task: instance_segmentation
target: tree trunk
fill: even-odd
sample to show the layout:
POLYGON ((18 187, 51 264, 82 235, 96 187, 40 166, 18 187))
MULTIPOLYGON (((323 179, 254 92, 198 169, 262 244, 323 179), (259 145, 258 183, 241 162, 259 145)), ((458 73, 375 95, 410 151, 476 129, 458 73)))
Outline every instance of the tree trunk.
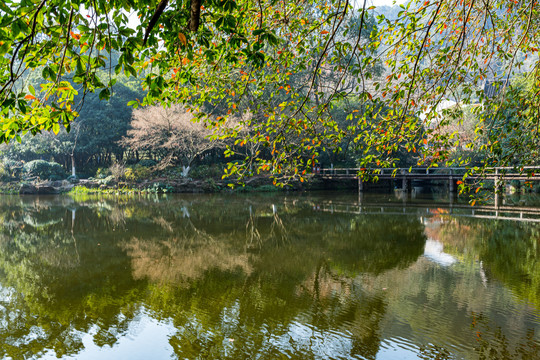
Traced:
POLYGON ((75 159, 73 153, 71 156, 71 170, 72 176, 76 176, 76 174, 75 159))

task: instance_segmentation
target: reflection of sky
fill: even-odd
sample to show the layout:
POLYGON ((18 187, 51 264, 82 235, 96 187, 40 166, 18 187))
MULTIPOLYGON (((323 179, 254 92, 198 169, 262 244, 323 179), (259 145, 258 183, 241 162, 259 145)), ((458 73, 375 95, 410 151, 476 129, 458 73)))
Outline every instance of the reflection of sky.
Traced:
POLYGON ((270 341, 273 347, 278 349, 284 354, 306 353, 313 354, 315 358, 344 358, 350 354, 352 347, 351 338, 340 332, 323 332, 313 327, 300 323, 297 321, 290 324, 286 333, 280 336, 272 337, 270 341))
MULTIPOLYGON (((158 321, 143 313, 140 318, 130 324, 128 334, 121 336, 117 342, 111 347, 106 345, 102 347, 97 346, 92 339, 96 332, 95 328, 88 333, 81 335, 84 346, 84 350, 74 356, 68 357, 62 359, 92 360, 135 360, 139 359, 143 360, 154 359, 169 359, 173 353, 173 349, 169 343, 170 336, 176 331, 174 327, 171 323, 158 321)), ((57 359, 54 350, 39 358, 46 359, 57 359)))
POLYGON ((402 341, 394 341, 394 339, 385 339, 382 343, 378 353, 377 354, 377 359, 380 360, 410 360, 415 360, 419 359, 418 354, 418 348, 412 344, 403 342, 403 339, 399 339, 402 341))
MULTIPOLYGON (((128 333, 119 337, 118 341, 111 347, 106 345, 102 347, 96 345, 93 338, 97 331, 97 325, 87 333, 80 333, 84 348, 77 354, 69 357, 65 356, 61 359, 93 360, 97 359, 106 360, 169 359, 174 352, 169 343, 169 338, 178 332, 171 322, 157 321, 144 312, 138 318, 130 323, 128 333)), ((278 335, 272 335, 268 338, 268 342, 263 343, 258 353, 264 357, 271 349, 288 356, 294 355, 307 354, 314 359, 364 359, 360 354, 351 354, 354 346, 352 336, 348 331, 335 329, 323 331, 307 323, 302 323, 298 320, 289 324, 285 333, 278 335)), ((382 340, 376 358, 380 360, 409 359, 418 359, 418 347, 410 342, 410 340, 402 338, 390 338, 382 340)), ((235 345, 233 339, 225 337, 223 344, 223 353, 226 357, 235 345)), ((237 326, 236 314, 228 314, 233 316, 229 318, 222 318, 222 322, 231 321, 231 324, 223 324, 227 329, 227 325, 237 326)), ((58 359, 53 351, 49 351, 38 358, 43 359, 58 359)), ((235 313, 236 309, 228 309, 235 313)), ((195 318, 191 320, 198 322, 195 318)))
MULTIPOLYGON (((346 332, 334 330, 321 331, 312 326, 295 321, 289 325, 287 333, 280 336, 273 337, 270 341, 272 346, 280 350, 280 352, 287 354, 297 354, 302 353, 313 354, 313 358, 318 359, 364 359, 360 354, 352 355, 353 343, 351 335, 346 332)), ((394 339, 384 339, 375 358, 382 360, 409 359, 418 359, 418 348, 412 344, 406 339, 399 339, 402 341, 394 341, 394 339)))

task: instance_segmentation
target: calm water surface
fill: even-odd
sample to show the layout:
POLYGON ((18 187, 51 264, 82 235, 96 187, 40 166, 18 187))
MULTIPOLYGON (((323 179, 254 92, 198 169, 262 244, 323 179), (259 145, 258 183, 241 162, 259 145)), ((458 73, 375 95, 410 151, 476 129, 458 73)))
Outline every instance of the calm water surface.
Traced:
POLYGON ((475 211, 439 202, 353 195, 335 193, 302 195, 202 195, 110 197, 0 197, 0 357, 10 359, 172 359, 540 359, 540 215, 540 207, 533 208, 522 199, 507 200, 521 211, 491 211, 477 207, 475 211))

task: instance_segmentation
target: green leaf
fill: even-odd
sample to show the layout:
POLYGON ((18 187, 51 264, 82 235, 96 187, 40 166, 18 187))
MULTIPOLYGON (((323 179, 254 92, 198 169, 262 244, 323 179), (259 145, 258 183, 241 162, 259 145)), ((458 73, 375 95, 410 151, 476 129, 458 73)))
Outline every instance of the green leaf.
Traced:
POLYGON ((109 100, 110 96, 110 90, 108 88, 104 88, 106 89, 101 90, 99 94, 99 100, 109 100))

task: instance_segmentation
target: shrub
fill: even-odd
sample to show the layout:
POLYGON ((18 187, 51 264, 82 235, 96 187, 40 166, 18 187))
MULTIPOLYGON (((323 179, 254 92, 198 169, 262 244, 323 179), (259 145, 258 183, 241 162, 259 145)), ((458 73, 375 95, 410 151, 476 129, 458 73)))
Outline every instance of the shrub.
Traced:
POLYGON ((127 167, 124 173, 124 178, 129 181, 134 181, 135 179, 135 175, 133 169, 131 167, 127 167))
POLYGON ((66 175, 64 170, 60 164, 53 162, 49 162, 42 160, 34 160, 27 163, 23 165, 23 170, 26 176, 32 177, 36 176, 42 179, 55 180, 63 179, 66 175))
POLYGON ((10 180, 13 178, 17 178, 21 176, 21 172, 23 171, 23 163, 20 161, 12 160, 10 159, 6 159, 2 164, 3 170, 4 168, 4 173, 3 178, 6 180, 10 180))
POLYGON ((147 179, 149 178, 151 174, 151 170, 147 167, 139 166, 141 165, 135 165, 135 166, 127 168, 125 172, 125 179, 129 181, 138 181, 142 180, 147 179))
POLYGON ((146 189, 147 192, 162 193, 173 192, 174 190, 174 188, 168 184, 157 182, 156 182, 146 189))
POLYGON ((9 173, 4 164, 0 164, 0 180, 9 180, 10 176, 9 177, 9 173))
POLYGON ((212 165, 201 165, 194 168, 190 171, 189 175, 194 179, 206 179, 210 178, 217 179, 221 179, 224 173, 224 164, 214 164, 212 165))
POLYGON ((153 160, 149 159, 143 159, 137 163, 138 166, 147 167, 153 167, 157 165, 157 162, 153 160))
POLYGON ((95 175, 97 179, 103 179, 112 174, 109 168, 98 168, 95 175))
POLYGON ((116 162, 109 167, 110 172, 114 179, 119 180, 119 179, 123 179, 125 175, 126 169, 125 165, 122 163, 120 163, 116 162))
POLYGON ((67 179, 70 183, 74 184, 79 182, 79 178, 75 175, 69 175, 67 179))
POLYGON ((101 179, 98 182, 99 184, 109 186, 114 184, 115 182, 115 178, 111 175, 108 176, 108 177, 101 179))

